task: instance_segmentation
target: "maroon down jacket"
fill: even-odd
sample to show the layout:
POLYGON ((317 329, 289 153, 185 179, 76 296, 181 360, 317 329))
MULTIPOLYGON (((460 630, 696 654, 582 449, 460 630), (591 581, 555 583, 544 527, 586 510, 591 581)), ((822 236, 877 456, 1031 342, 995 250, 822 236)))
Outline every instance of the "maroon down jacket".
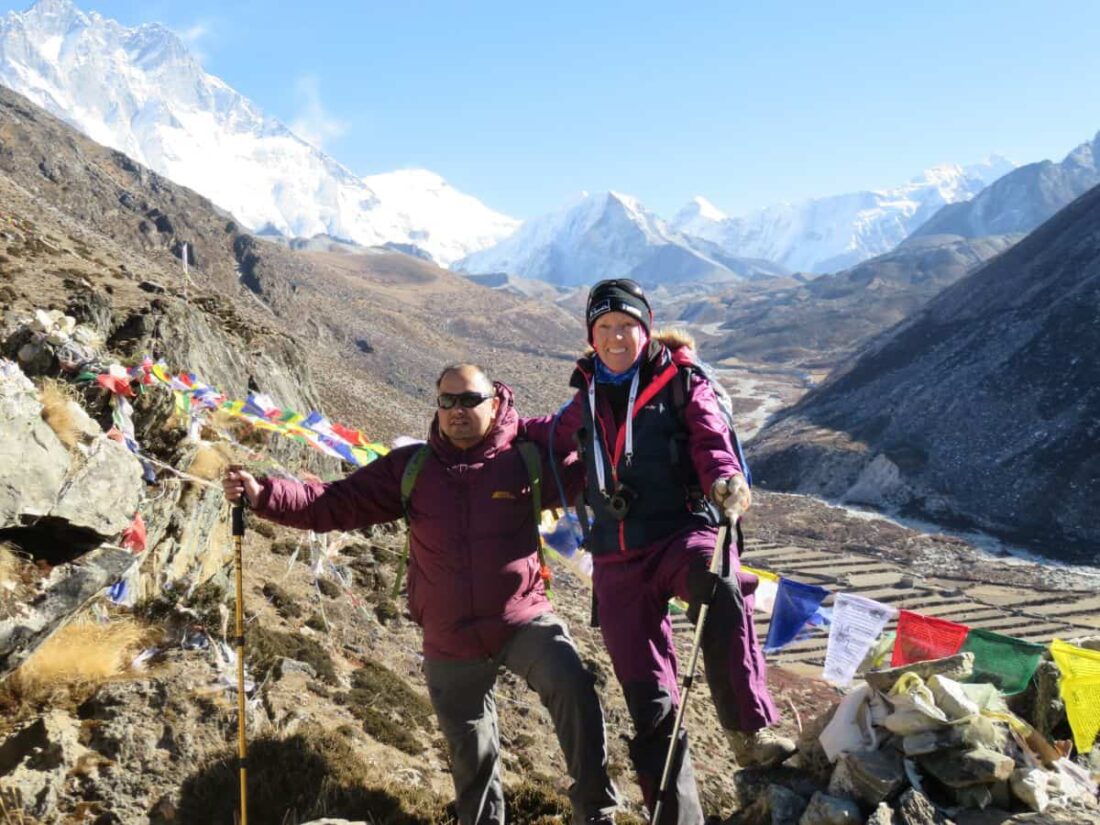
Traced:
MULTIPOLYGON (((407 579, 409 611, 422 630, 425 656, 449 659, 485 658, 497 653, 516 627, 551 609, 540 575, 529 475, 515 444, 518 422, 510 388, 496 384, 502 403, 492 429, 479 445, 462 451, 441 435, 434 420, 429 441, 432 453, 421 470, 410 500, 411 542, 407 579)), ((260 479, 263 491, 254 507, 256 514, 278 523, 319 532, 354 529, 401 518, 400 485, 405 466, 419 445, 398 448, 341 480, 330 483, 307 483, 275 478, 260 479)), ((543 507, 557 504, 557 488, 547 470, 543 486, 543 507)), ((569 478, 571 490, 580 479, 569 478)))

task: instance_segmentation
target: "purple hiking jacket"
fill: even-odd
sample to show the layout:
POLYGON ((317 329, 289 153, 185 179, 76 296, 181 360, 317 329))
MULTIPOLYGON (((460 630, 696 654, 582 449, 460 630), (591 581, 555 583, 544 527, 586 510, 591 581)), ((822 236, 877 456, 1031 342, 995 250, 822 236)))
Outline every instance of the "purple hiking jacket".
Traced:
MULTIPOLYGON (((411 538, 407 579, 409 612, 422 629, 425 656, 456 660, 487 658, 497 653, 516 628, 551 609, 540 574, 529 476, 519 451, 514 446, 519 421, 509 387, 496 383, 501 403, 497 418, 485 439, 470 450, 460 450, 440 433, 437 419, 432 422, 429 444, 433 453, 423 465, 410 499, 411 538)), ((400 487, 405 466, 421 445, 413 445, 392 451, 340 481, 324 484, 270 478, 261 480, 264 489, 254 508, 257 514, 278 523, 319 532, 355 529, 402 518, 400 487)), ((558 493, 546 468, 542 485, 543 508, 557 505, 558 493)), ((570 467, 570 487, 575 490, 579 474, 570 467)))
MULTIPOLYGON (((684 411, 684 416, 688 431, 688 450, 703 491, 708 493, 717 479, 743 472, 732 446, 728 428, 718 406, 714 392, 707 381, 695 374, 691 381, 684 411)), ((576 449, 575 436, 584 423, 584 406, 588 403, 586 390, 578 390, 571 402, 564 409, 554 431, 554 450, 557 455, 565 455, 576 449)), ((675 339, 662 338, 651 341, 645 354, 648 359, 655 360, 666 345, 675 364, 689 366, 695 357, 690 346, 675 339)), ((523 437, 545 447, 549 445, 552 416, 525 418, 520 421, 520 432, 523 437)), ((597 410, 609 443, 614 442, 624 421, 615 418, 610 404, 596 391, 597 410)), ((668 536, 644 548, 630 551, 632 556, 642 555, 668 545, 668 536)), ((578 366, 578 372, 588 381, 594 380, 578 366)), ((614 561, 613 557, 602 557, 596 561, 614 561)), ((639 390, 639 396, 646 390, 643 385, 639 390)))

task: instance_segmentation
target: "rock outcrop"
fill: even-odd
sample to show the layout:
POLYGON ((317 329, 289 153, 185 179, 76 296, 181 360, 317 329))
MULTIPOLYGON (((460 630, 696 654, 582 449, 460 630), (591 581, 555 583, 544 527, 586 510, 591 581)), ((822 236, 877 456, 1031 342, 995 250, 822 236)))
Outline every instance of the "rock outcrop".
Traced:
POLYGON ((70 453, 43 418, 35 387, 14 363, 0 360, 0 536, 55 563, 43 584, 43 598, 30 605, 20 605, 20 615, 0 621, 0 677, 8 673, 71 615, 133 564, 130 551, 101 546, 126 529, 138 510, 142 492, 142 468, 136 458, 121 445, 100 434, 70 453))

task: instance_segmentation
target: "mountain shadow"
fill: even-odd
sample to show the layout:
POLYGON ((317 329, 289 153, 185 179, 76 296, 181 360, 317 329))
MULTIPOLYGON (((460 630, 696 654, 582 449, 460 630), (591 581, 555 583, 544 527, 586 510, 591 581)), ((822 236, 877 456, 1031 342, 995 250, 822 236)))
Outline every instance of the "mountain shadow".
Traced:
POLYGON ((1097 561, 1100 528, 1090 516, 1100 499, 1100 294, 1100 186, 1084 195, 1011 249, 939 294, 922 311, 872 341, 859 356, 836 371, 830 380, 772 423, 753 444, 754 474, 764 488, 821 494, 831 499, 868 504, 944 524, 985 530, 1054 558, 1097 561))
MULTIPOLYGON (((368 770, 339 733, 308 730, 284 739, 265 737, 250 743, 247 770, 249 820, 263 823, 298 823, 322 816, 365 819, 378 825, 444 825, 455 822, 446 805, 425 791, 413 787, 393 788, 371 787, 363 782, 368 770)), ((238 760, 235 752, 204 766, 186 780, 182 787, 175 821, 234 825, 240 798, 238 760)))

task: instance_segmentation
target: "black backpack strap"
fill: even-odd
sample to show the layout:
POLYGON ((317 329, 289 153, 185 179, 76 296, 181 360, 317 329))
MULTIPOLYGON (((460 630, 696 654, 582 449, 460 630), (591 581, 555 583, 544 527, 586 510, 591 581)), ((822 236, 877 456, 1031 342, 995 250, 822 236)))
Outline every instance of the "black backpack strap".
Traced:
MULTIPOLYGON (((693 371, 689 366, 679 365, 677 377, 669 383, 672 399, 672 407, 675 412, 679 427, 673 449, 677 449, 681 444, 686 445, 688 435, 686 417, 686 409, 690 393, 690 384, 693 371)), ((673 454, 674 463, 679 460, 679 455, 673 454)))
POLYGON ((672 397, 672 404, 678 423, 678 429, 669 443, 671 464, 680 475, 687 493, 689 507, 698 512, 704 512, 706 497, 695 475, 690 456, 689 437, 686 419, 686 409, 690 393, 691 380, 695 371, 691 366, 680 364, 677 375, 669 384, 672 397))
POLYGON ((686 429, 686 412, 687 400, 689 396, 691 376, 693 371, 689 366, 680 365, 678 369, 678 380, 671 382, 672 402, 682 426, 686 429))
POLYGON ((412 493, 417 479, 430 453, 430 447, 424 443, 410 458, 403 471, 400 486, 400 498, 402 511, 407 531, 403 551, 399 559, 392 594, 395 599, 399 596, 403 579, 406 571, 410 551, 412 526, 410 520, 409 507, 412 493))
POLYGON ((551 586, 552 572, 545 558, 542 537, 539 529, 542 507, 541 466, 539 451, 535 444, 524 441, 517 444, 527 472, 531 488, 535 539, 541 576, 547 596, 551 598, 551 586))

